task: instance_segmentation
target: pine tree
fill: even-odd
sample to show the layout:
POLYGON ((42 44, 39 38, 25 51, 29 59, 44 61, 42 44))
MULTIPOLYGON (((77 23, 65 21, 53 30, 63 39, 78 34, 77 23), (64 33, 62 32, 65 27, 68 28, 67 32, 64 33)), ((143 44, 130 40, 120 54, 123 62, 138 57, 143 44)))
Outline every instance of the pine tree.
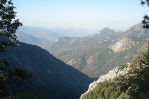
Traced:
MULTIPOLYGON (((19 22, 19 19, 15 19, 16 15, 16 12, 14 11, 15 7, 13 5, 12 0, 0 0, 0 54, 2 54, 6 52, 6 48, 11 46, 15 46, 17 45, 16 34, 15 36, 16 31, 20 25, 21 27, 23 23, 19 22)), ((0 98, 1 98, 8 95, 7 91, 6 86, 10 86, 10 83, 7 82, 14 81, 13 86, 21 86, 29 77, 30 79, 30 74, 28 74, 25 70, 17 68, 17 67, 12 69, 12 68, 10 69, 9 65, 10 63, 6 61, 6 60, 1 57, 0 58, 0 98)))
MULTIPOLYGON (((143 25, 143 28, 149 29, 149 16, 147 15, 145 15, 142 21, 143 25)), ((141 0, 141 5, 144 5, 142 6, 147 5, 149 8, 149 0, 141 0)))

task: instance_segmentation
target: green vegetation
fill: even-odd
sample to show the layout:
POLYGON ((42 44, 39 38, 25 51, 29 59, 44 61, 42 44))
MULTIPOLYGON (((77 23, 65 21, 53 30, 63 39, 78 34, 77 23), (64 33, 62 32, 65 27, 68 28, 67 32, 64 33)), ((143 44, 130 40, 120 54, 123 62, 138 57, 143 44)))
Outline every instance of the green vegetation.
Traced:
MULTIPOLYGON (((143 21, 142 20, 143 26, 143 28, 149 29, 149 16, 147 15, 145 15, 143 21)), ((141 0, 141 4, 143 5, 147 5, 149 8, 149 0, 141 0)))
MULTIPOLYGON (((130 69, 128 73, 129 74, 123 75, 125 76, 120 76, 112 80, 102 82, 98 83, 97 87, 96 87, 91 91, 88 94, 84 95, 82 99, 149 99, 149 66, 148 62, 149 63, 148 56, 149 58, 149 46, 148 49, 147 51, 143 53, 143 56, 136 56, 131 62, 130 69)), ((124 64, 123 67, 121 68, 124 68, 124 64)), ((149 45, 149 43, 147 44, 149 45)))
MULTIPOLYGON (((16 15, 16 12, 14 11, 15 7, 13 5, 12 0, 0 0, 0 55, 6 52, 6 47, 15 46, 17 45, 16 39, 16 35, 15 35, 17 28, 23 24, 19 22, 19 19, 15 19, 16 15)), ((4 97, 9 95, 9 91, 7 90, 11 90, 11 87, 20 87, 29 77, 30 79, 30 74, 29 74, 24 70, 17 68, 18 67, 11 69, 13 68, 8 67, 9 63, 4 59, 1 56, 0 58, 0 98, 4 97)))
MULTIPOLYGON (((100 83, 99 82, 96 88, 95 88, 83 97, 82 99, 149 99, 149 64, 149 42, 147 45, 148 50, 143 53, 143 56, 138 56, 134 57, 130 63, 131 63, 129 72, 125 75, 124 76, 120 76, 114 79, 109 81, 105 81, 100 83)), ((142 21, 143 25, 143 28, 149 29, 149 18, 146 14, 144 17, 144 20, 142 21)), ((143 5, 147 4, 149 7, 149 0, 141 0, 141 4, 143 5)), ((125 65, 123 65, 120 69, 125 68, 125 65)))

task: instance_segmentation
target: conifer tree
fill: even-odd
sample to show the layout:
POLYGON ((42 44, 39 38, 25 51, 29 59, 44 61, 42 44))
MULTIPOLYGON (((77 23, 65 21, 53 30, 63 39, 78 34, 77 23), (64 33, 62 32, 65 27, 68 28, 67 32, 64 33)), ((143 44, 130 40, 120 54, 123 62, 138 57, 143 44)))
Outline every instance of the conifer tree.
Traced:
MULTIPOLYGON (((6 48, 11 46, 15 46, 17 45, 16 34, 15 36, 16 31, 20 25, 21 27, 22 25, 22 23, 18 20, 20 19, 15 19, 16 15, 16 12, 14 10, 15 8, 12 2, 12 0, 0 0, 0 55, 6 52, 6 48)), ((11 85, 13 84, 13 86, 21 86, 29 77, 30 79, 30 74, 28 74, 25 70, 17 68, 18 67, 11 69, 9 66, 10 63, 8 62, 9 60, 6 61, 4 58, 0 57, 0 98, 4 97, 5 96, 9 95, 8 91, 6 87, 6 86, 10 86, 10 84, 9 82, 13 81, 14 83, 11 83, 11 85)))
MULTIPOLYGON (((149 16, 147 15, 146 14, 143 18, 142 22, 143 24, 143 28, 149 29, 149 16)), ((149 0, 141 0, 141 5, 144 5, 142 6, 147 5, 149 8, 149 0)))

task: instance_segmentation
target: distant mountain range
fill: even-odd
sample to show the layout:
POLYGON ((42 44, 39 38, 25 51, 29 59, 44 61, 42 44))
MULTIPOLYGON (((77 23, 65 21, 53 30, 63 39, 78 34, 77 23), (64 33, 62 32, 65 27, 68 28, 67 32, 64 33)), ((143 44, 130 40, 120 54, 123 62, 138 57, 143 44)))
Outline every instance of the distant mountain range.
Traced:
POLYGON ((45 39, 33 36, 30 35, 20 31, 16 33, 17 37, 17 41, 18 40, 25 43, 35 45, 42 47, 50 42, 50 40, 45 39))
POLYGON ((86 29, 76 28, 47 28, 35 27, 27 26, 23 26, 19 28, 16 34, 17 35, 17 39, 21 42, 24 42, 28 44, 36 45, 42 47, 51 41, 52 41, 59 38, 64 36, 75 37, 83 37, 91 33, 93 33, 91 32, 95 30, 86 29))
POLYGON ((87 75, 91 77, 98 77, 101 75, 106 73, 111 69, 117 66, 121 66, 121 65, 130 61, 135 55, 140 54, 144 51, 146 50, 146 45, 148 41, 149 37, 149 30, 142 29, 142 24, 138 24, 131 27, 126 31, 121 32, 117 32, 111 29, 107 28, 105 28, 96 33, 93 34, 85 37, 62 37, 46 45, 45 49, 61 60, 75 68, 81 71, 87 75))
POLYGON ((62 34, 54 32, 54 31, 47 30, 40 28, 36 27, 22 26, 24 27, 20 27, 17 31, 16 36, 17 34, 17 39, 21 42, 23 42, 29 44, 36 45, 41 47, 53 40, 55 40, 55 39, 60 37, 63 36, 62 34))
POLYGON ((92 80, 88 77, 79 71, 66 64, 53 56, 50 53, 43 49, 34 45, 31 45, 23 43, 19 43, 18 47, 8 48, 6 53, 2 54, 1 53, 1 57, 5 58, 5 59, 12 64, 9 66, 13 67, 16 66, 20 68, 20 67, 32 74, 32 76, 30 80, 31 82, 24 85, 23 89, 19 90, 20 93, 21 91, 21 90, 32 93, 39 96, 45 97, 48 99, 74 99, 79 98, 82 93, 87 89, 87 87, 92 80))
POLYGON ((97 31, 97 29, 93 29, 79 28, 51 28, 47 29, 50 30, 54 31, 58 33, 60 33, 64 36, 73 37, 84 37, 97 31))
POLYGON ((34 45, 22 43, 18 46, 14 48, 9 48, 7 53, 3 54, 2 57, 5 57, 11 64, 11 66, 19 66, 23 68, 32 74, 31 83, 27 83, 22 90, 27 91, 32 91, 34 94, 49 98, 60 99, 74 99, 79 98, 82 93, 86 90, 90 82, 93 80, 88 77, 94 78, 106 73, 110 70, 117 66, 121 66, 122 64, 127 63, 135 56, 144 52, 147 48, 146 46, 149 39, 149 30, 142 29, 142 24, 137 24, 124 31, 118 32, 108 28, 105 28, 93 34, 83 37, 71 37, 65 36, 59 32, 62 30, 57 30, 53 31, 39 28, 27 27, 23 27, 19 29, 17 35, 19 40, 23 42, 29 43, 34 45), (36 45, 46 48, 45 49, 35 46, 36 45), (50 55, 53 54, 54 56, 50 55))
POLYGON ((77 35, 78 34, 81 36, 78 32, 71 32, 74 31, 78 31, 69 28, 67 29, 56 28, 46 29, 33 27, 29 27, 25 26, 19 29, 17 34, 19 41, 25 42, 29 44, 37 45, 43 48, 44 48, 59 59, 91 77, 98 77, 103 74, 104 74, 114 67, 122 65, 124 63, 129 62, 130 59, 137 54, 139 54, 146 50, 146 44, 148 41, 149 33, 148 35, 148 30, 142 29, 142 24, 137 24, 127 29, 129 30, 125 31, 118 32, 108 28, 105 28, 93 34, 83 37, 77 37, 77 35), (69 33, 69 36, 73 36, 75 35, 76 37, 67 37, 69 33))
POLYGON ((52 41, 53 40, 62 36, 64 36, 60 33, 59 33, 52 31, 44 29, 37 27, 23 26, 19 28, 17 32, 22 32, 35 37, 44 39, 52 41))

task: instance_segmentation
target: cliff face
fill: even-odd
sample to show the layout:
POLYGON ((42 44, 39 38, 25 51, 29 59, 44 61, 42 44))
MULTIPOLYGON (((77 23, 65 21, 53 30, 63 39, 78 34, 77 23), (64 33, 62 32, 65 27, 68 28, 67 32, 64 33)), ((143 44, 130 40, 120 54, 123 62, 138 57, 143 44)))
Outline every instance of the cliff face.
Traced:
POLYGON ((98 80, 93 82, 93 83, 90 84, 88 89, 85 93, 81 95, 80 99, 85 95, 91 91, 96 87, 99 82, 102 82, 107 80, 111 80, 121 75, 123 76, 123 75, 127 74, 130 69, 130 63, 126 63, 128 64, 125 64, 125 68, 123 68, 117 67, 112 70, 110 70, 107 74, 100 76, 98 80))

